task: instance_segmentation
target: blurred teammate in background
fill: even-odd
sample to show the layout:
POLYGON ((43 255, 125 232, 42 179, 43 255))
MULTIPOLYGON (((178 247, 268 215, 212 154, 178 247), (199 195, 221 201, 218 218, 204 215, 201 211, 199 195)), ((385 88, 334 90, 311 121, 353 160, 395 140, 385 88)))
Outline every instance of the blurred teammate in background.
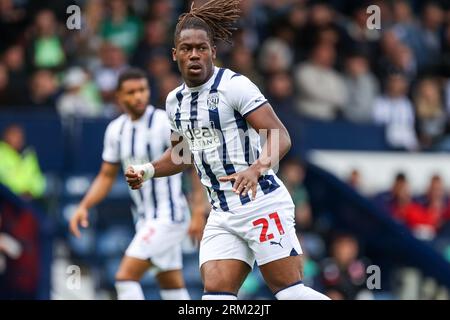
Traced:
MULTIPOLYGON (((204 226, 204 213, 206 208, 203 201, 203 191, 197 177, 193 178, 193 198, 194 209, 191 220, 187 202, 181 188, 181 173, 173 176, 149 181, 140 190, 130 191, 134 204, 132 210, 136 228, 136 234, 125 253, 116 276, 116 288, 119 299, 145 299, 139 281, 150 267, 157 267, 157 279, 161 289, 160 294, 162 299, 175 300, 190 299, 182 274, 182 255, 181 244, 187 233, 198 240, 201 239, 204 226)), ((91 187, 79 205, 70 222, 70 228, 73 234, 79 237, 80 233, 78 226, 88 227, 88 210, 106 197, 114 183, 121 166, 125 169, 130 163, 144 163, 160 157, 170 144, 170 125, 165 112, 148 104, 150 95, 149 86, 144 73, 137 69, 128 69, 121 74, 118 81, 117 94, 118 103, 124 108, 125 113, 110 123, 105 134, 102 167, 91 187)))

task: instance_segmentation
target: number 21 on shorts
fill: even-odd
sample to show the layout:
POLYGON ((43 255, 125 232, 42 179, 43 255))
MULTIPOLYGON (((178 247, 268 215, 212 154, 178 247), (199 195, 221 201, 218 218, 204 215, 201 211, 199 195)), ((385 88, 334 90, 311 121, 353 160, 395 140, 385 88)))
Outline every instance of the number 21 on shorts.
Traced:
MULTIPOLYGON (((260 242, 264 242, 273 239, 274 237, 273 233, 267 234, 268 229, 269 225, 269 220, 265 218, 260 218, 258 219, 253 221, 253 225, 255 226, 262 225, 262 228, 260 236, 260 242)), ((285 232, 281 223, 279 216, 277 212, 276 212, 269 214, 269 219, 274 221, 281 236, 285 233, 285 232)))

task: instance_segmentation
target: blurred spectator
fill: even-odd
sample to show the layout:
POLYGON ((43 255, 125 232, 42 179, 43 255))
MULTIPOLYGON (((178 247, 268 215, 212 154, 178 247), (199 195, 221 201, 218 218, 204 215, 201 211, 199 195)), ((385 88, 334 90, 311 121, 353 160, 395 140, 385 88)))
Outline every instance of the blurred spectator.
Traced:
POLYGON ((420 222, 424 222, 428 227, 433 229, 432 232, 436 233, 446 222, 450 220, 450 201, 448 196, 446 193, 444 183, 440 175, 433 175, 430 180, 430 182, 424 197, 420 199, 421 203, 426 210, 425 221, 418 221, 420 222))
POLYGON ((0 284, 0 299, 14 300, 23 299, 38 299, 39 282, 42 275, 40 261, 41 254, 40 247, 41 243, 39 235, 39 222, 29 208, 20 207, 15 203, 9 201, 1 196, 0 201, 0 261, 6 262, 3 271, 3 280, 0 284))
POLYGON ((234 47, 231 52, 231 56, 229 64, 230 69, 247 77, 252 81, 258 86, 262 86, 263 82, 261 77, 259 73, 258 73, 254 64, 254 59, 251 51, 247 48, 239 46, 240 47, 234 47))
POLYGON ((420 37, 417 36, 420 30, 420 27, 415 19, 411 6, 409 2, 405 0, 400 0, 392 3, 394 23, 392 27, 392 31, 395 35, 397 39, 406 45, 413 50, 414 54, 417 55, 421 49, 422 46, 420 37))
POLYGON ((394 14, 396 22, 393 29, 399 40, 411 49, 419 67, 425 66, 431 63, 435 63, 439 57, 441 48, 440 37, 440 33, 444 17, 443 12, 439 5, 435 2, 426 2, 422 10, 422 17, 420 24, 415 21, 411 8, 408 2, 402 0, 393 2, 394 14))
POLYGON ((367 299, 366 290, 366 267, 368 264, 365 258, 360 257, 359 245, 356 239, 352 235, 343 234, 335 237, 330 246, 330 256, 321 262, 322 266, 321 280, 322 284, 325 289, 325 294, 336 300, 351 300, 358 299, 358 295, 363 293, 367 299))
POLYGON ((301 3, 295 4, 288 13, 287 19, 288 23, 295 35, 295 40, 293 46, 296 61, 304 60, 307 54, 306 50, 307 50, 305 43, 305 29, 308 22, 309 13, 307 8, 305 4, 301 3))
POLYGON ((336 20, 335 19, 336 17, 335 12, 329 4, 324 1, 313 1, 308 3, 308 21, 304 29, 303 33, 304 39, 302 42, 307 49, 310 49, 317 45, 318 33, 322 28, 328 27, 334 25, 336 20))
POLYGON ((298 66, 295 71, 295 76, 297 88, 299 92, 297 103, 297 110, 303 115, 317 119, 330 121, 335 119, 339 110, 343 107, 347 99, 347 92, 345 82, 342 76, 337 72, 333 68, 336 53, 334 47, 329 44, 324 43, 318 45, 313 49, 310 60, 298 66))
POLYGON ((286 21, 287 18, 284 14, 283 16, 278 19, 277 19, 271 23, 270 27, 272 36, 268 39, 273 38, 278 39, 282 41, 292 50, 294 49, 295 45, 296 38, 295 29, 293 29, 293 27, 289 25, 288 21, 286 21))
POLYGON ((171 53, 171 47, 168 35, 169 35, 168 27, 162 20, 158 19, 159 20, 152 20, 147 22, 145 26, 145 33, 143 39, 139 43, 137 48, 134 52, 134 56, 132 58, 132 64, 138 67, 145 69, 149 60, 154 53, 155 52, 163 52, 166 56, 170 57, 171 53))
MULTIPOLYGON (((167 54, 163 51, 155 50, 149 58, 145 69, 147 72, 151 89, 151 99, 150 97, 151 104, 156 105, 160 101, 165 101, 166 96, 160 96, 160 89, 161 79, 167 76, 172 73, 172 63, 167 54)), ((170 90, 172 90, 176 87, 174 87, 170 90)))
MULTIPOLYGON (((439 221, 438 219, 437 212, 430 208, 428 210, 418 202, 414 201, 410 190, 409 183, 404 174, 398 174, 395 180, 391 193, 389 208, 391 214, 394 219, 408 227, 417 238, 425 240, 432 240, 435 236, 439 221)), ((435 197, 439 195, 438 189, 434 189, 432 197, 436 200, 435 197)), ((438 186, 433 186, 433 188, 440 187, 438 186)))
MULTIPOLYGON (((333 17, 333 22, 322 24, 322 23, 315 25, 310 21, 308 25, 302 31, 305 40, 301 40, 300 44, 304 43, 303 56, 299 59, 302 61, 310 57, 312 51, 320 45, 327 45, 334 48, 334 53, 333 62, 331 65, 340 69, 343 58, 347 51, 345 47, 345 33, 342 27, 339 23, 340 19, 333 10, 329 12, 333 17)), ((296 53, 299 52, 298 43, 296 53)), ((326 7, 325 3, 322 4, 326 7)))
POLYGON ((365 1, 361 1, 361 3, 356 5, 353 9, 352 15, 349 20, 344 20, 344 27, 348 42, 345 46, 347 50, 359 50, 369 55, 371 61, 375 56, 377 41, 379 41, 381 34, 380 30, 376 29, 369 29, 367 26, 367 22, 368 16, 366 11, 369 4, 365 1))
POLYGON ((57 110, 61 117, 65 118, 77 116, 80 117, 95 117, 102 114, 102 107, 100 104, 100 99, 99 94, 96 90, 95 86, 90 82, 86 73, 80 68, 74 67, 69 69, 65 76, 63 83, 65 90, 57 102, 57 110))
POLYGON ((292 67, 293 59, 293 52, 286 43, 286 42, 277 38, 269 38, 265 40, 259 52, 258 65, 259 69, 265 74, 269 74, 281 71, 288 71, 292 67))
POLYGON ((289 113, 293 113, 295 104, 294 85, 293 80, 290 74, 286 72, 278 72, 270 76, 267 81, 267 96, 268 100, 271 104, 276 112, 289 113))
POLYGON ((371 0, 367 3, 376 5, 380 8, 381 24, 382 30, 385 30, 389 27, 393 25, 393 23, 394 17, 393 19, 392 3, 384 0, 371 0))
POLYGON ((46 184, 45 178, 42 173, 39 164, 36 154, 31 147, 25 147, 25 134, 23 130, 20 126, 14 124, 9 126, 4 130, 0 144, 0 157, 2 160, 0 163, 0 183, 8 187, 13 192, 27 199, 41 198, 45 190, 46 184))
POLYGON ((0 107, 2 107, 10 105, 11 101, 11 96, 9 90, 9 78, 8 71, 5 65, 4 65, 0 63, 0 107))
POLYGON ((128 4, 126 0, 108 0, 109 9, 109 13, 103 22, 101 28, 101 36, 108 42, 110 42, 123 50, 127 55, 131 54, 137 45, 142 32, 142 24, 139 18, 128 13, 128 4))
POLYGON ((450 261, 450 200, 445 188, 442 178, 438 175, 434 175, 431 179, 428 189, 425 195, 421 200, 424 207, 427 213, 430 218, 435 218, 435 224, 429 227, 435 230, 435 237, 433 238, 431 243, 435 249, 446 257, 447 260, 450 261))
POLYGON ((387 56, 387 63, 385 67, 386 73, 394 72, 400 72, 404 74, 409 82, 413 80, 417 73, 417 65, 415 57, 412 52, 410 48, 402 44, 399 44, 394 47, 391 55, 387 56))
POLYGON ((341 37, 339 30, 334 25, 330 25, 330 26, 321 27, 317 32, 317 36, 316 43, 323 43, 331 45, 335 47, 335 48, 339 48, 341 37))
POLYGON ((295 207, 295 226, 296 232, 303 249, 307 254, 309 258, 304 261, 306 265, 304 271, 306 276, 311 277, 317 273, 317 267, 314 262, 310 258, 318 260, 324 257, 326 251, 325 244, 321 235, 322 230, 319 225, 320 223, 314 218, 310 204, 308 192, 303 182, 305 177, 305 167, 299 159, 291 158, 284 161, 281 167, 280 176, 292 197, 295 207))
POLYGON ((415 119, 413 109, 411 102, 407 96, 408 89, 408 85, 404 76, 400 74, 391 74, 386 80, 386 86, 384 94, 376 98, 373 111, 373 116, 376 123, 385 125, 386 134, 386 138, 391 147, 398 149, 415 150, 418 146, 414 125, 415 119))
POLYGON ((421 146, 426 149, 431 147, 444 133, 447 121, 444 109, 443 102, 441 95, 439 84, 434 78, 427 78, 420 81, 417 85, 416 91, 414 89, 413 99, 417 118, 419 139, 421 146))
POLYGON ((6 49, 3 55, 3 62, 7 68, 9 74, 10 84, 9 89, 12 95, 22 95, 26 91, 27 77, 25 62, 24 51, 23 47, 19 45, 13 45, 6 49))
POLYGON ((383 33, 381 40, 380 38, 379 46, 381 51, 381 55, 379 60, 377 61, 381 64, 385 62, 384 61, 385 57, 388 56, 392 55, 394 50, 395 50, 396 46, 400 45, 401 43, 396 34, 396 33, 391 30, 383 33))
POLYGON ((0 0, 0 33, 2 36, 2 40, 0 43, 0 52, 18 40, 21 36, 23 31, 26 26, 26 15, 25 8, 21 7, 21 4, 23 7, 23 2, 16 1, 12 0, 0 0))
POLYGON ((76 55, 75 57, 78 63, 91 69, 97 60, 97 55, 102 43, 102 39, 100 35, 100 27, 105 15, 105 7, 104 0, 91 0, 85 2, 85 6, 82 10, 82 28, 75 33, 75 45, 76 55))
POLYGON ((29 85, 30 95, 28 98, 29 100, 27 104, 29 106, 36 111, 55 111, 56 101, 60 93, 58 83, 55 75, 52 71, 48 70, 37 70, 32 76, 29 85))
POLYGON ((377 72, 380 78, 385 79, 390 74, 395 72, 398 73, 403 73, 409 82, 413 80, 417 73, 417 64, 415 56, 409 47, 402 43, 394 32, 385 32, 380 43, 381 49, 381 55, 377 60, 377 72))
POLYGON ((401 173, 396 176, 393 185, 391 189, 390 199, 388 204, 390 212, 393 218, 399 222, 406 224, 407 216, 411 214, 411 212, 417 212, 422 213, 423 209, 419 204, 413 201, 410 191, 409 183, 406 176, 401 173))
POLYGON ((407 184, 407 178, 404 172, 398 172, 395 176, 391 186, 390 190, 381 192, 374 196, 374 201, 383 209, 387 212, 390 212, 390 209, 396 198, 398 198, 399 193, 402 188, 404 184, 407 184))
POLYGON ((358 123, 370 123, 372 120, 373 109, 375 99, 378 94, 379 90, 378 82, 374 75, 370 72, 368 59, 364 55, 356 53, 351 55, 347 56, 345 67, 345 78, 348 94, 348 100, 343 109, 343 115, 347 120, 358 123))
POLYGON ((387 58, 390 59, 388 67, 389 67, 393 70, 401 72, 407 76, 408 80, 413 80, 417 73, 417 64, 416 59, 412 52, 410 48, 404 45, 397 45, 394 49, 392 56, 387 58))
POLYGON ((281 177, 285 185, 292 197, 295 207, 295 217, 296 223, 300 230, 310 227, 312 223, 312 215, 310 206, 308 193, 303 183, 305 174, 303 166, 298 159, 293 158, 285 161, 282 166, 281 171, 281 177))
POLYGON ((37 14, 34 20, 34 25, 30 28, 31 38, 27 47, 28 52, 27 54, 30 65, 36 68, 46 68, 57 69, 63 67, 66 62, 66 54, 63 45, 63 39, 60 34, 59 27, 54 13, 50 10, 45 9, 37 13, 37 14))
MULTIPOLYGON (((154 20, 159 19, 167 25, 173 24, 177 17, 176 12, 174 9, 174 2, 165 0, 152 0, 149 4, 150 7, 146 13, 148 14, 148 20, 154 20)), ((190 5, 188 2, 186 5, 190 5)))
POLYGON ((169 58, 165 53, 166 52, 159 51, 155 51, 150 57, 147 63, 146 69, 148 73, 152 78, 157 79, 161 77, 170 73, 171 73, 171 66, 172 64, 169 58))
POLYGON ((94 80, 96 85, 100 91, 102 99, 105 104, 105 108, 114 108, 113 106, 115 99, 115 95, 114 95, 117 84, 118 77, 122 70, 127 66, 125 54, 122 49, 108 42, 102 44, 100 51, 101 64, 92 71, 94 80))
POLYGON ((314 26, 319 27, 328 25, 332 24, 335 20, 335 13, 332 7, 325 1, 312 1, 310 5, 310 23, 314 26))
POLYGON ((355 169, 353 169, 350 173, 346 182, 356 190, 360 191, 362 187, 361 176, 361 174, 359 170, 355 169))
POLYGON ((308 9, 305 4, 305 3, 301 1, 297 1, 297 2, 293 4, 288 13, 288 20, 291 27, 298 31, 302 29, 307 24, 309 15, 308 9))
POLYGON ((236 42, 235 42, 238 46, 248 48, 250 52, 254 52, 258 49, 261 42, 259 29, 261 26, 261 21, 259 13, 257 9, 257 5, 255 0, 249 0, 245 1, 240 2, 241 17, 238 22, 240 31, 236 35, 238 39, 234 37, 236 42))
POLYGON ((168 94, 175 88, 179 86, 181 82, 181 80, 177 74, 173 73, 170 73, 165 75, 160 79, 159 80, 159 86, 158 84, 159 90, 158 95, 159 99, 155 106, 159 108, 165 108, 166 99, 168 94))
POLYGON ((441 33, 444 21, 444 13, 438 2, 434 1, 427 1, 423 8, 421 19, 421 26, 418 37, 422 42, 421 48, 415 53, 419 64, 422 66, 435 63, 439 59, 441 48, 441 33))
POLYGON ((7 233, 2 231, 2 225, 1 214, 0 217, 0 280, 0 287, 4 287, 6 280, 2 279, 6 272, 7 264, 7 259, 16 259, 20 257, 22 253, 23 248, 19 241, 7 233))

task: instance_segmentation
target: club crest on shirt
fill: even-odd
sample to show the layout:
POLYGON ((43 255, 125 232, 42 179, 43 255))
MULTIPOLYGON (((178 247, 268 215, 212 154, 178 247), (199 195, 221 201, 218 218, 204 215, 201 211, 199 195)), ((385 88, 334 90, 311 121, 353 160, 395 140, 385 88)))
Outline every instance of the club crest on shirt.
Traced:
POLYGON ((215 110, 218 108, 219 98, 219 94, 216 92, 209 94, 207 100, 207 106, 209 110, 215 110))

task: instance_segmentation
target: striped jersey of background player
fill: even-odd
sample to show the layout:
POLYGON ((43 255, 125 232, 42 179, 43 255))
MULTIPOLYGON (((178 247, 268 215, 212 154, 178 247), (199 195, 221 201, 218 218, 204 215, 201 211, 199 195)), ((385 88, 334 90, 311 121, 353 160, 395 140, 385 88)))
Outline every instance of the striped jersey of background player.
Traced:
MULTIPOLYGON (((156 277, 161 288, 160 293, 162 299, 178 300, 190 298, 185 286, 182 273, 182 254, 181 243, 188 233, 200 240, 204 225, 204 211, 200 208, 203 191, 196 175, 193 173, 194 198, 198 205, 191 220, 187 202, 181 188, 181 174, 150 181, 144 185, 142 189, 129 192, 134 204, 132 208, 133 216, 136 226, 136 234, 126 251, 116 274, 116 288, 119 299, 145 299, 139 281, 150 267, 156 268, 156 277)), ((102 167, 91 187, 71 219, 71 230, 75 235, 80 236, 78 225, 88 227, 88 209, 97 204, 109 193, 121 166, 125 169, 131 163, 143 163, 160 157, 170 143, 170 126, 165 112, 148 104, 150 92, 145 74, 137 69, 128 69, 121 74, 118 81, 117 100, 126 112, 108 125, 105 135, 102 167)))

